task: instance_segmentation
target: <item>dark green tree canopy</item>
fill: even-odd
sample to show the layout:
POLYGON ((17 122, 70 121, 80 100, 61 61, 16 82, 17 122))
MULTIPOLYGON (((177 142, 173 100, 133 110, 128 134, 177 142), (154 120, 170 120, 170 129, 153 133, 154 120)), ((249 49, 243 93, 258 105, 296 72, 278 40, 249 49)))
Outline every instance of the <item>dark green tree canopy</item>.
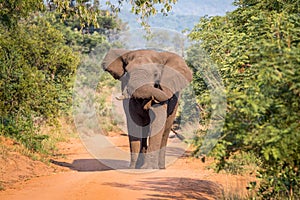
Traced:
MULTIPOLYGON (((49 0, 45 1, 41 0, 30 0, 26 1, 18 0, 8 0, 6 1, 2 0, 0 3, 0 22, 5 25, 11 27, 17 24, 20 19, 28 17, 31 14, 36 12, 45 11, 46 9, 60 13, 63 19, 72 18, 79 18, 82 28, 87 24, 93 24, 97 27, 99 26, 97 22, 97 17, 103 15, 103 12, 100 12, 99 6, 105 7, 102 5, 100 5, 99 1, 94 1, 92 6, 89 0, 49 0)), ((146 25, 145 19, 151 15, 155 15, 158 11, 165 14, 172 9, 172 5, 178 1, 176 0, 152 0, 148 1, 142 0, 120 0, 114 3, 111 1, 107 0, 106 4, 113 13, 119 12, 124 2, 129 2, 132 6, 132 12, 140 17, 142 21, 142 24, 146 25)))

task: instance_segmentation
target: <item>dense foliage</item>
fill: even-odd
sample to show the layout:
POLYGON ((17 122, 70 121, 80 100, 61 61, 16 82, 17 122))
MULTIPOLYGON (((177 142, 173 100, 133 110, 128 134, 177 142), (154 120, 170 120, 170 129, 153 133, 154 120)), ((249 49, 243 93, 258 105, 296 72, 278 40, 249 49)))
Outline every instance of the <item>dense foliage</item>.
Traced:
POLYGON ((12 32, 2 26, 0 30, 0 71, 1 69, 0 80, 0 112, 1 118, 0 129, 2 134, 13 136, 26 144, 28 148, 36 150, 40 148, 35 140, 39 138, 43 140, 44 136, 31 134, 34 130, 34 123, 54 118, 69 107, 71 95, 72 79, 79 61, 77 55, 72 52, 72 49, 65 45, 63 35, 55 29, 46 21, 41 20, 34 22, 28 22, 20 23, 12 32))
POLYGON ((63 19, 74 18, 78 18, 83 27, 86 24, 97 24, 96 16, 99 14, 98 9, 94 9, 94 7, 90 7, 86 6, 86 0, 77 0, 76 5, 73 5, 70 0, 49 0, 45 1, 39 0, 29 0, 25 1, 17 0, 10 0, 6 1, 0 1, 0 23, 7 27, 12 28, 17 25, 20 20, 25 19, 29 16, 35 13, 48 9, 52 11, 60 13, 63 19))
POLYGON ((79 20, 67 20, 61 23, 59 15, 53 15, 50 13, 44 17, 52 24, 54 28, 58 30, 64 35, 65 43, 75 51, 81 54, 89 54, 94 50, 100 45, 104 45, 109 46, 108 41, 111 34, 117 34, 121 29, 123 25, 121 21, 112 16, 101 16, 97 17, 97 22, 102 26, 96 28, 92 25, 81 28, 79 20))
MULTIPOLYGON (((262 161, 258 176, 262 179, 258 192, 263 199, 276 199, 285 197, 300 198, 300 170, 300 87, 300 4, 299 0, 287 0, 283 1, 273 0, 258 1, 254 0, 235 1, 238 8, 223 17, 203 17, 190 34, 190 38, 199 42, 198 46, 191 47, 189 62, 194 67, 198 65, 195 52, 196 48, 203 48, 216 64, 226 88, 227 104, 227 113, 221 139, 212 153, 219 161, 219 169, 226 167, 226 159, 236 152, 250 152, 262 161)), ((196 73, 194 83, 197 89, 199 98, 209 96, 209 92, 205 85, 200 73, 196 73)), ((209 106, 204 109, 206 114, 204 119, 208 120, 213 107, 209 106)), ((210 101, 204 98, 199 100, 205 104, 210 101)))
POLYGON ((172 5, 178 1, 176 0, 147 0, 149 1, 141 0, 129 0, 120 0, 116 1, 106 0, 101 2, 97 0, 92 1, 86 0, 28 0, 24 1, 18 0, 10 0, 6 1, 0 1, 0 23, 8 27, 12 27, 16 26, 19 20, 26 18, 33 13, 47 10, 52 12, 56 12, 60 14, 63 20, 70 19, 78 19, 80 23, 80 27, 86 27, 92 24, 97 28, 101 27, 101 24, 98 23, 98 17, 103 16, 103 12, 99 9, 105 9, 105 6, 101 3, 105 3, 110 11, 115 14, 119 12, 125 2, 130 4, 131 8, 131 12, 139 17, 143 26, 148 26, 147 18, 152 15, 159 13, 166 14, 172 10, 172 5))
MULTIPOLYGON (((48 122, 55 123, 57 118, 69 113, 72 103, 72 90, 77 68, 79 65, 82 55, 90 53, 94 49, 102 45, 108 48, 108 43, 106 34, 107 30, 113 29, 118 30, 119 23, 114 17, 103 15, 96 18, 101 27, 96 27, 85 21, 85 27, 81 28, 81 24, 83 15, 79 14, 73 17, 65 15, 65 11, 59 11, 64 5, 71 6, 58 1, 50 1, 55 5, 56 10, 49 12, 53 8, 46 7, 39 1, 10 1, 0 2, 1 9, 0 14, 1 19, 0 26, 0 134, 12 137, 22 143, 29 149, 35 151, 44 151, 43 145, 49 136, 40 134, 39 128, 43 123, 48 122), (22 12, 18 16, 18 9, 22 8, 22 12), (60 20, 65 17, 64 21, 60 20)), ((70 7, 71 10, 76 8, 70 7)))
POLYGON ((118 0, 118 4, 114 4, 109 1, 110 0, 106 1, 106 4, 110 5, 113 10, 117 12, 118 12, 125 2, 129 2, 131 6, 131 12, 137 15, 139 15, 142 20, 152 15, 154 15, 160 12, 160 13, 167 14, 172 8, 172 4, 174 4, 178 1, 176 0, 129 0, 131 1, 125 0, 118 0))

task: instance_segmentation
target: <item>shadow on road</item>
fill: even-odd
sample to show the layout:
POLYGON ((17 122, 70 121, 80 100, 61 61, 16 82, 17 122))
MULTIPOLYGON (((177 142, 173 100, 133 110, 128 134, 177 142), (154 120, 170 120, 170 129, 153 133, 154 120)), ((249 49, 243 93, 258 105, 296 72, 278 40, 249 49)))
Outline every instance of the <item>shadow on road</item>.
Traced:
POLYGON ((185 152, 185 149, 177 147, 167 147, 166 156, 169 157, 173 157, 178 158, 182 156, 185 152))
POLYGON ((149 197, 138 199, 141 200, 176 199, 178 200, 191 199, 205 200, 212 199, 221 199, 223 192, 223 188, 219 185, 211 181, 180 177, 164 177, 166 178, 158 177, 154 177, 152 178, 148 178, 144 180, 139 181, 137 184, 133 185, 125 184, 121 184, 116 182, 112 182, 104 183, 104 185, 108 185, 112 187, 119 187, 133 190, 150 191, 146 195, 149 197))
POLYGON ((77 159, 70 163, 62 161, 57 161, 52 159, 49 161, 53 164, 63 167, 69 168, 69 169, 81 172, 103 171, 119 169, 124 169, 128 166, 128 162, 123 160, 104 160, 103 159, 103 163, 102 162, 97 159, 77 159), (108 165, 103 164, 104 163, 109 163, 109 165, 107 166, 108 165), (107 167, 110 166, 114 166, 114 168, 110 167, 107 167))

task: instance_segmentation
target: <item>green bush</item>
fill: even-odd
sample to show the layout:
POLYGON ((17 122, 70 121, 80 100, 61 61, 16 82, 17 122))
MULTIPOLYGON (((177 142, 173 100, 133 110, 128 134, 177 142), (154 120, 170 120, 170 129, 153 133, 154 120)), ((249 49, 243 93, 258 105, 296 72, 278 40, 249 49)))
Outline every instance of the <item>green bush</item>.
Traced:
POLYGON ((81 30, 80 23, 78 19, 71 19, 67 20, 62 23, 61 18, 60 20, 60 15, 56 15, 52 13, 46 13, 45 18, 58 30, 63 34, 65 41, 68 46, 72 47, 73 50, 82 54, 89 54, 96 50, 98 50, 100 46, 109 46, 107 39, 111 30, 115 29, 120 32, 121 21, 119 21, 115 18, 110 16, 99 16, 97 19, 100 26, 97 30, 94 26, 86 26, 85 29, 81 30))
POLYGON ((72 49, 65 45, 65 41, 62 34, 51 26, 48 22, 41 19, 33 22, 20 22, 18 26, 9 30, 5 27, 1 26, 0 31, 0 95, 0 114, 1 118, 0 123, 0 128, 1 134, 14 137, 25 144, 29 149, 36 150, 41 150, 41 141, 48 137, 43 135, 38 135, 36 128, 38 124, 44 121, 52 120, 70 108, 73 78, 79 61, 78 56, 73 53, 72 49))
MULTIPOLYGON (((226 158, 230 157, 234 152, 252 152, 254 156, 262 162, 259 174, 260 182, 259 194, 262 198, 275 199, 286 196, 290 198, 300 198, 300 174, 299 170, 300 162, 300 109, 300 59, 300 31, 299 1, 265 1, 235 1, 239 8, 223 17, 203 17, 190 34, 190 38, 199 42, 199 47, 204 49, 217 66, 225 86, 227 101, 227 113, 221 138, 212 153, 219 161, 221 168, 225 166, 226 158)), ((195 85, 200 87, 199 95, 204 95, 204 100, 199 96, 200 102, 208 105, 205 96, 208 90, 203 86, 203 78, 200 73, 195 73, 195 85)), ((189 64, 198 66, 194 56, 189 64)), ((208 116, 212 107, 208 106, 208 116)))
POLYGON ((101 66, 93 64, 84 59, 87 54, 91 54, 96 49, 105 52, 110 46, 107 41, 107 37, 103 33, 109 32, 108 30, 112 28, 119 30, 120 22, 114 17, 101 14, 100 10, 96 9, 91 10, 91 13, 80 13, 78 9, 84 12, 87 8, 80 4, 77 8, 70 7, 67 1, 62 4, 58 1, 53 2, 57 4, 56 11, 47 12, 41 1, 32 0, 20 2, 8 1, 4 4, 0 4, 1 11, 0 12, 0 86, 0 134, 12 137, 23 143, 28 148, 34 151, 44 152, 43 145, 45 141, 52 140, 48 136, 40 133, 39 128, 45 122, 51 122, 53 126, 57 126, 56 119, 63 115, 69 114, 72 104, 73 86, 79 62, 82 58, 82 62, 87 61, 86 66, 92 70, 101 66), (23 8, 20 16, 15 16, 17 7, 23 8), (96 18, 100 27, 94 28, 95 22, 92 26, 91 24, 96 18), (86 34, 83 34, 81 26, 84 22, 86 34), (46 12, 37 12, 42 10, 46 12))

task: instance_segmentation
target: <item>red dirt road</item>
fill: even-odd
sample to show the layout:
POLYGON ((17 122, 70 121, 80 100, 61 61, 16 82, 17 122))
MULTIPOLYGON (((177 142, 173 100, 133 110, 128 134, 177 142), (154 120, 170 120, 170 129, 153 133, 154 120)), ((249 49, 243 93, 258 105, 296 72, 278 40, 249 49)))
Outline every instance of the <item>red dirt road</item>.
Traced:
POLYGON ((74 139, 70 142, 63 145, 62 152, 68 158, 53 160, 53 164, 63 172, 39 177, 24 181, 19 182, 9 189, 0 192, 0 200, 62 200, 66 199, 71 200, 103 200, 107 199, 111 200, 134 199, 144 200, 159 199, 221 199, 224 194, 228 196, 232 193, 239 193, 240 197, 246 195, 245 187, 250 178, 223 174, 217 174, 210 170, 205 169, 205 165, 199 160, 184 156, 179 159, 165 170, 143 172, 139 170, 124 171, 111 169, 102 164, 91 156, 85 149, 79 139, 74 139))
POLYGON ((63 173, 31 180, 27 182, 17 191, 13 190, 7 191, 4 195, 0 195, 1 199, 11 199, 27 200, 38 199, 48 200, 59 199, 110 199, 108 200, 117 199, 171 199, 216 199, 220 194, 221 187, 213 182, 205 180, 196 173, 195 172, 191 173, 186 170, 179 171, 177 170, 166 170, 153 173, 135 175, 126 173, 122 173, 115 171, 89 172, 73 172, 63 173))

